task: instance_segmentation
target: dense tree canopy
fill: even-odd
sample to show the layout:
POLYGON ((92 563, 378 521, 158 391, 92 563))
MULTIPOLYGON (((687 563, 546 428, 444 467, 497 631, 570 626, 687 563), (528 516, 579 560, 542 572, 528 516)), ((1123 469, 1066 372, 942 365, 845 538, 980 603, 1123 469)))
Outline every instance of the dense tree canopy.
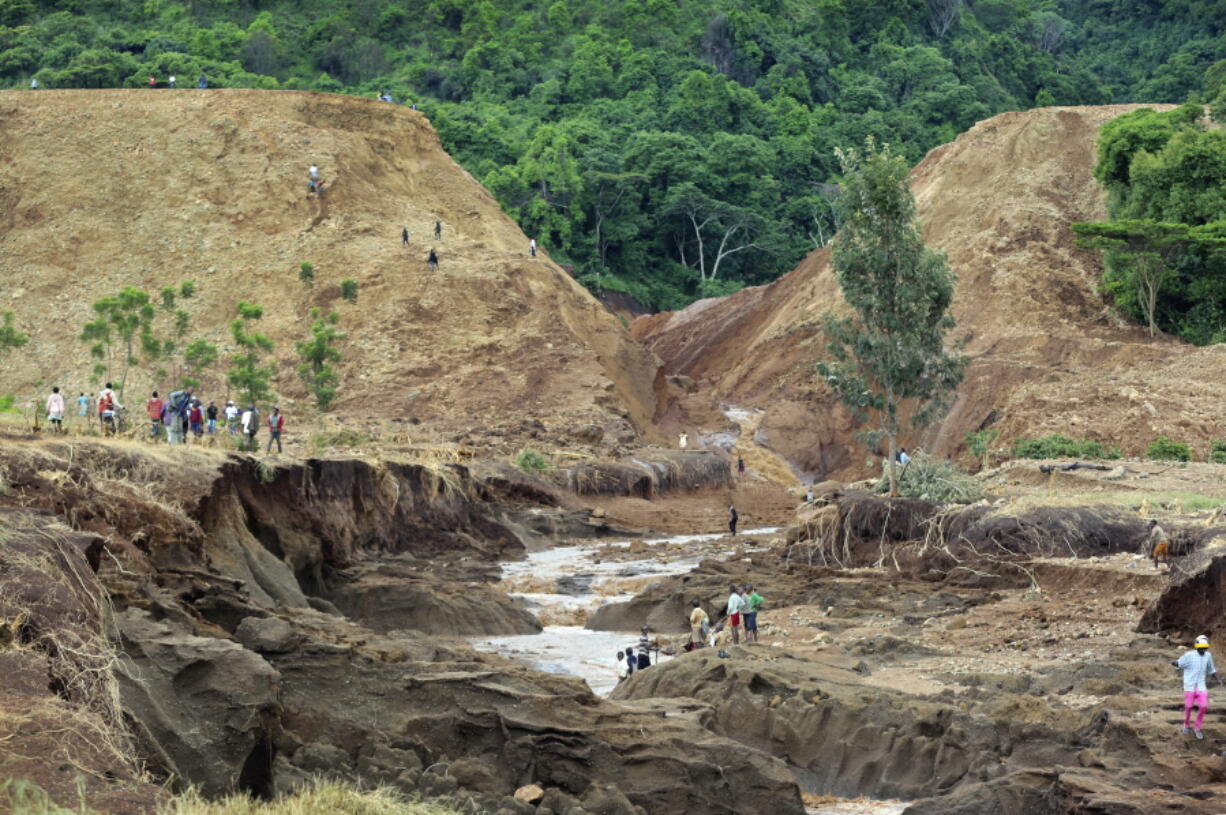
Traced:
POLYGON ((909 163, 987 115, 1041 104, 1092 104, 1113 101, 1213 101, 1226 84, 1226 0, 666 0, 302 0, 0 0, 0 85, 24 88, 35 75, 44 88, 139 86, 175 73, 183 87, 205 72, 211 87, 299 88, 373 95, 383 90, 426 111, 455 157, 487 185, 524 228, 590 287, 622 290, 660 308, 771 279, 794 265, 807 249, 828 240, 838 218, 832 197, 839 171, 833 148, 861 144, 868 135, 896 145, 909 163))
POLYGON ((1105 251, 1104 287, 1122 309, 1147 323, 1152 334, 1157 329, 1176 334, 1196 344, 1226 342, 1226 130, 1210 125, 1202 105, 1187 104, 1167 113, 1143 108, 1113 120, 1100 131, 1096 176, 1108 191, 1109 222, 1072 225, 1085 245, 1105 251))

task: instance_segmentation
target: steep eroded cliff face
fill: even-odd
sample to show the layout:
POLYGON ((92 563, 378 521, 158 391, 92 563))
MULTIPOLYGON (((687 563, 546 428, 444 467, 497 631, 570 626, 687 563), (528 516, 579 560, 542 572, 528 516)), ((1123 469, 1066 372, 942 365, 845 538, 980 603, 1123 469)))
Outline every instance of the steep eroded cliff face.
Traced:
MULTIPOLYGON (((1226 354, 1219 348, 1195 348, 1170 338, 1152 339, 1111 311, 1100 292, 1101 264, 1096 254, 1078 249, 1068 223, 1104 218, 1104 194, 1093 176, 1096 133, 1104 123, 1139 106, 1048 108, 1002 114, 980 123, 951 143, 935 149, 912 171, 911 180, 926 243, 946 254, 958 280, 952 311, 958 325, 949 338, 972 359, 949 415, 940 423, 903 441, 943 456, 959 450, 967 433, 989 426, 1000 430, 1002 441, 1060 432, 1120 446, 1125 454, 1138 454, 1159 433, 1205 445, 1217 434, 1215 416, 1226 391, 1226 354)), ((782 454, 806 480, 864 475, 864 448, 853 441, 858 428, 818 379, 814 366, 824 355, 819 323, 824 312, 844 309, 826 248, 813 252, 795 270, 769 286, 747 289, 723 299, 699 301, 683 311, 638 318, 631 332, 662 358, 666 374, 691 376, 700 386, 698 394, 680 397, 663 423, 710 423, 713 401, 764 410, 756 441, 782 454)))

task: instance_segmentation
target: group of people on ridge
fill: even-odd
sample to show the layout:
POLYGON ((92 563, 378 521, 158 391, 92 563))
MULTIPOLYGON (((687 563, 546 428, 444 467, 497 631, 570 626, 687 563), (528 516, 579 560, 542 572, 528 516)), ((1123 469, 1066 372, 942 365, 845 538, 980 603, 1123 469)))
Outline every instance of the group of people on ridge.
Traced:
MULTIPOLYGON (((163 438, 170 444, 185 444, 194 439, 201 443, 206 436, 213 437, 222 429, 238 439, 240 449, 258 451, 257 437, 262 427, 266 427, 269 434, 266 453, 276 444, 279 453, 283 451, 282 440, 286 420, 278 405, 273 407, 265 419, 254 403, 241 410, 231 399, 220 409, 214 400, 205 404, 195 396, 190 386, 172 392, 165 399, 155 390, 145 404, 145 412, 150 425, 150 437, 155 442, 163 438)), ((91 425, 96 414, 103 435, 114 435, 120 431, 120 418, 124 409, 111 383, 107 382, 96 397, 81 392, 76 400, 78 418, 91 425)), ((47 420, 53 433, 65 433, 66 401, 58 386, 53 388, 46 401, 47 420)))

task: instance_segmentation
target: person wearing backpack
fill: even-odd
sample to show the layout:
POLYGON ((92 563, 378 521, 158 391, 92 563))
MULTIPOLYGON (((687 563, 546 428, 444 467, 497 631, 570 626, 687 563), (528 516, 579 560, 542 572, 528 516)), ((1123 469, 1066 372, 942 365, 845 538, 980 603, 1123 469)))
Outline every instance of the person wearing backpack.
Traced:
POLYGON ((97 403, 101 429, 105 435, 113 435, 117 432, 116 417, 116 411, 122 407, 117 400, 111 382, 106 382, 104 388, 99 394, 97 403))
POLYGON ((168 444, 174 444, 183 443, 188 422, 188 416, 192 403, 192 388, 188 387, 171 393, 167 405, 167 412, 170 418, 168 436, 168 444))

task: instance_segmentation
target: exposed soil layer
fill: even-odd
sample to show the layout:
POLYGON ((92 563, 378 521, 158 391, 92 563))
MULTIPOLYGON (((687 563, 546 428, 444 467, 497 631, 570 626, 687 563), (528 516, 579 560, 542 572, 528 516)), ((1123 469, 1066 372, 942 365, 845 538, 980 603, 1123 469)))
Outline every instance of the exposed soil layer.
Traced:
MULTIPOLYGON (((1192 443, 1202 459, 1217 431, 1216 418, 1226 382, 1226 353, 1219 347, 1194 348, 1170 337, 1148 338, 1142 328, 1127 324, 1108 307, 1101 294, 1099 257, 1077 248, 1068 223, 1104 218, 1104 195, 1092 175, 1095 136, 1103 123, 1137 106, 1046 108, 1002 114, 980 123, 953 142, 935 149, 912 171, 911 182, 927 243, 946 254, 958 280, 952 311, 958 323, 951 339, 964 343, 972 362, 949 415, 930 430, 901 439, 905 447, 922 447, 940 456, 960 452, 966 433, 989 427, 1000 430, 1003 442, 1055 432, 1098 440, 1137 455, 1159 433, 1192 443)), ((822 313, 843 308, 826 247, 811 254, 792 272, 769 286, 746 289, 723 299, 699 301, 682 311, 638 318, 631 332, 663 358, 665 374, 691 377, 699 391, 675 401, 664 427, 713 426, 712 401, 763 409, 757 442, 785 456, 807 480, 864 475, 864 449, 852 439, 858 429, 815 375, 814 364, 824 357, 819 327, 822 313)))
MULTIPOLYGON (((37 342, 6 363, 7 388, 32 396, 35 381, 86 391, 94 360, 77 337, 96 300, 131 284, 155 293, 184 279, 196 282, 197 294, 176 304, 191 313, 193 335, 223 341, 240 299, 266 306, 258 327, 276 342, 276 389, 289 413, 287 432, 297 442, 311 401, 295 371, 294 341, 306 338, 304 321, 311 306, 339 310, 345 334, 338 413, 358 424, 375 417, 418 422, 401 425, 402 441, 472 436, 471 443, 510 449, 536 437, 561 445, 625 443, 640 434, 653 439, 658 361, 630 338, 620 321, 547 256, 527 257, 528 240, 488 192, 446 155, 424 113, 371 100, 326 94, 225 89, 198 91, 55 90, 40 94, 0 92, 0 153, 6 157, 5 183, 0 188, 0 250, 4 257, 4 308, 15 310, 19 326, 38 325, 37 342), (307 194, 307 167, 316 163, 329 188, 325 198, 307 194), (339 299, 343 277, 359 283, 355 305, 339 299), (315 283, 305 287, 298 277, 300 262, 313 263, 315 283), (431 248, 438 250, 439 271, 429 273, 424 259, 431 248), (430 236, 436 219, 443 221, 442 241, 430 236), (410 248, 401 247, 402 226, 411 232, 410 248)), ((130 376, 128 402, 141 405, 150 380, 143 366, 130 376)), ((205 377, 205 392, 224 399, 227 386, 215 372, 205 377)))
POLYGON ((542 673, 431 635, 539 631, 537 622, 496 586, 496 559, 521 555, 523 542, 496 518, 518 508, 487 505, 467 468, 347 459, 268 464, 250 457, 180 449, 143 449, 123 443, 0 443, 0 512, 6 513, 0 614, 16 621, 19 643, 0 647, 0 658, 12 661, 15 680, 5 694, 0 722, 68 721, 76 730, 55 745, 22 736, 33 757, 18 768, 64 803, 71 800, 59 769, 66 754, 98 778, 113 778, 98 800, 126 812, 149 808, 158 791, 149 781, 192 782, 209 796, 237 789, 263 797, 293 789, 317 775, 394 786, 412 795, 449 796, 466 807, 531 815, 537 812, 803 814, 796 781, 782 761, 711 732, 694 720, 626 709, 599 699, 581 680, 542 673), (532 782, 545 789, 545 797, 529 806, 511 795, 532 782), (27 518, 40 510, 89 532, 27 518), (48 690, 46 676, 63 678, 48 690))

